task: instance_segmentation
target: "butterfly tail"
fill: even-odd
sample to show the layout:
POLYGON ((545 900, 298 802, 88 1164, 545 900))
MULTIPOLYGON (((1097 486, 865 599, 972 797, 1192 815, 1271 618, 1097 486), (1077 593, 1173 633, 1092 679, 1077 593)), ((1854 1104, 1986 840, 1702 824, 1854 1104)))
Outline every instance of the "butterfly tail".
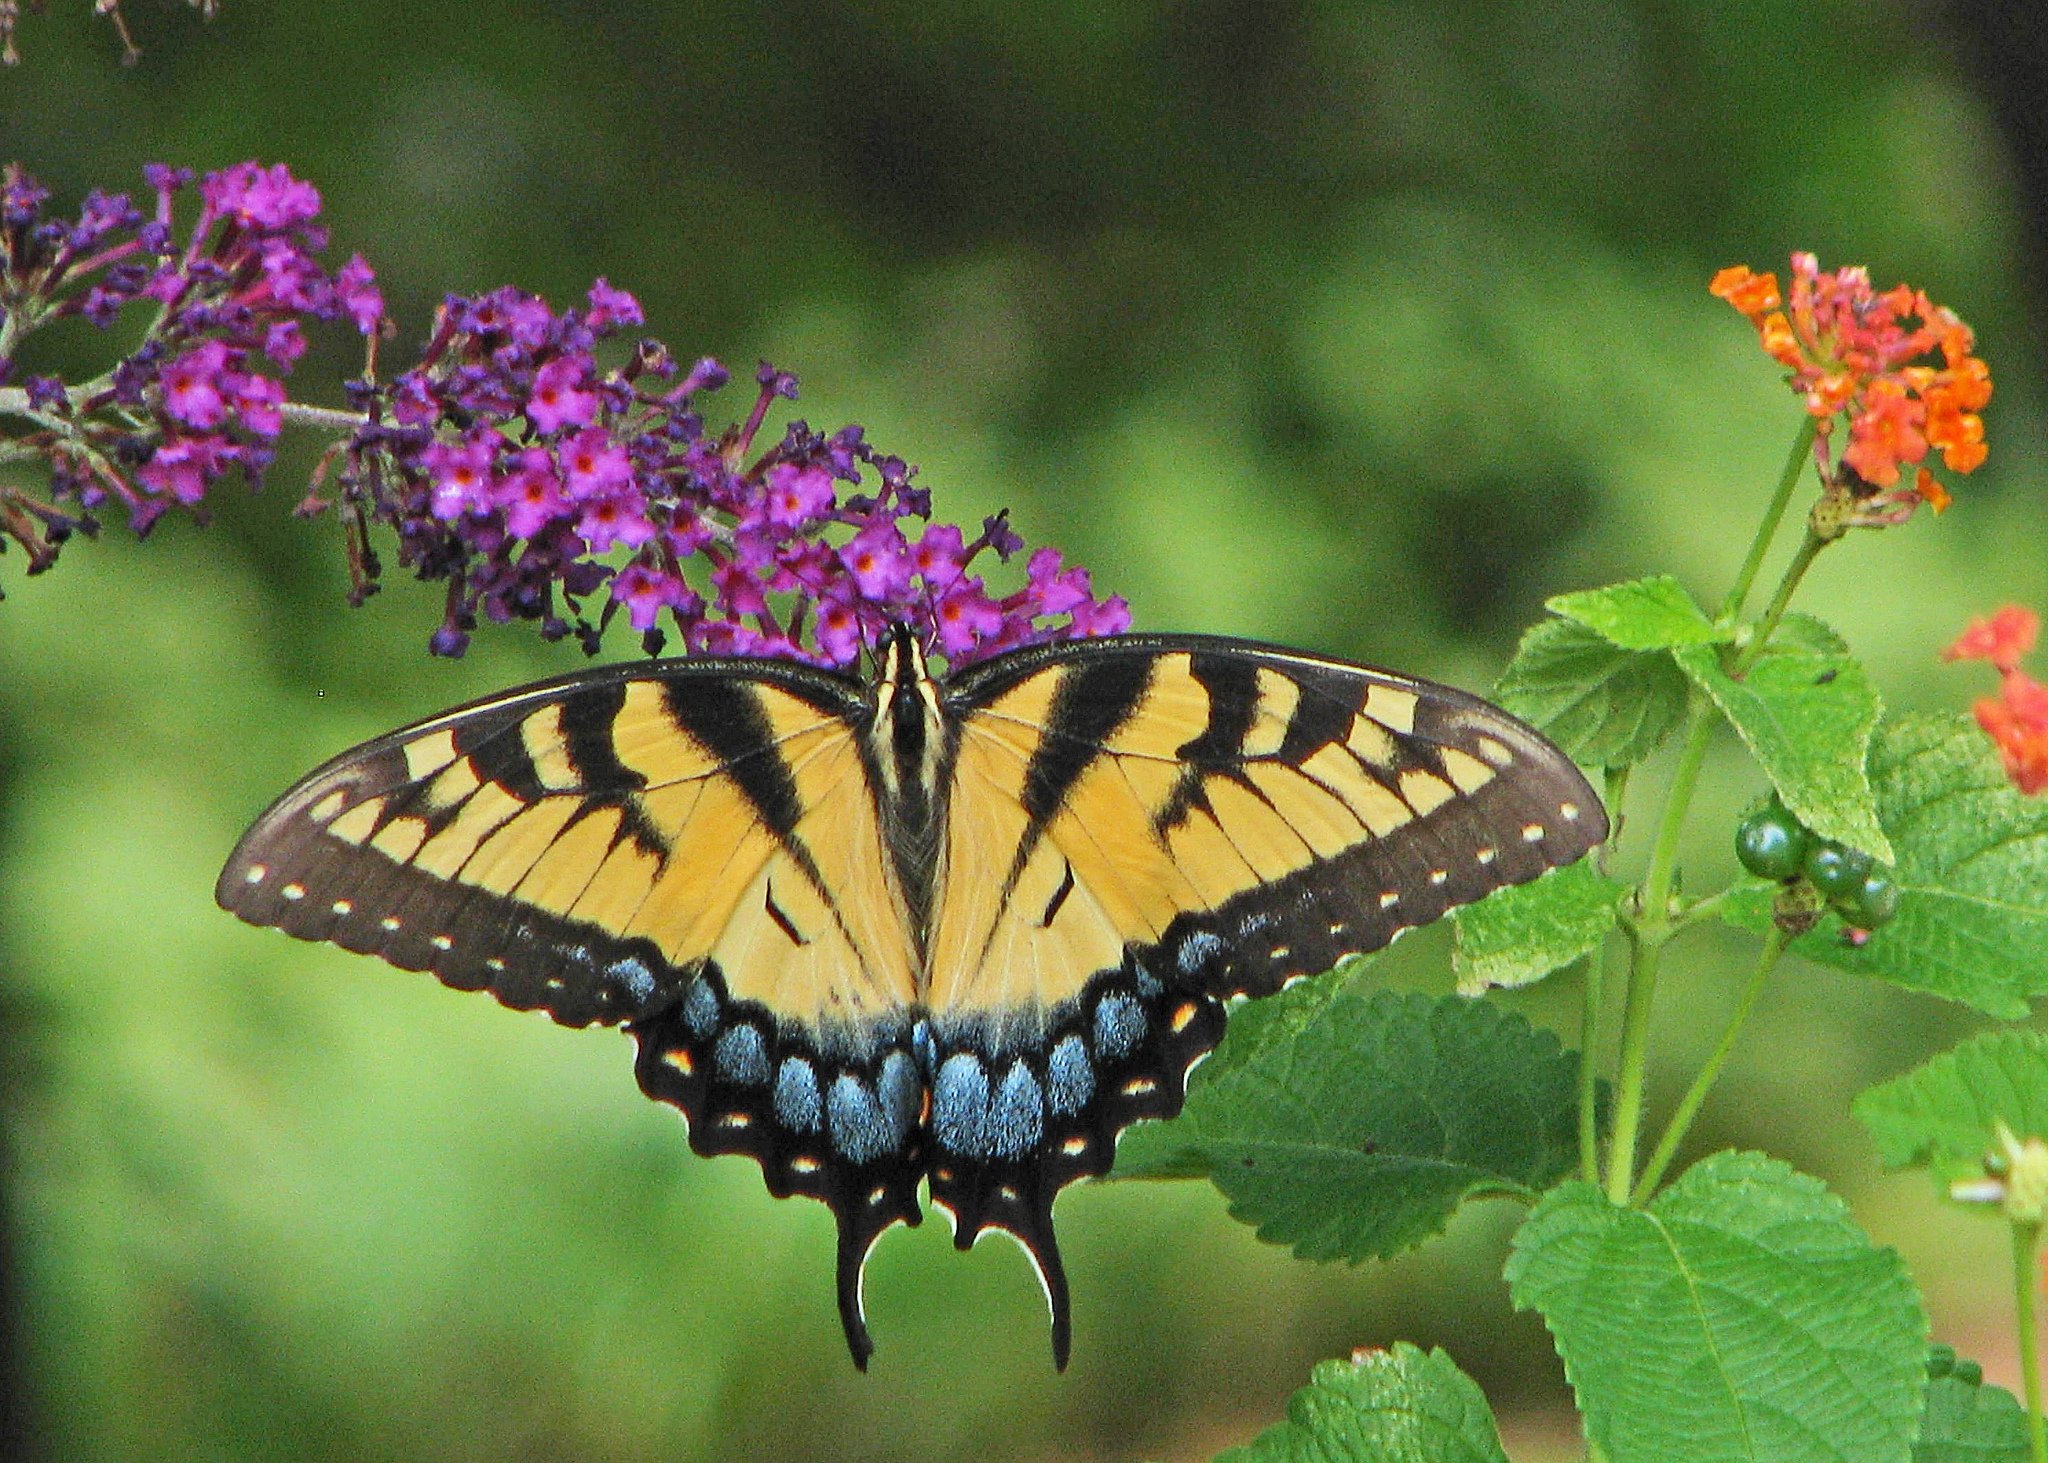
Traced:
POLYGON ((858 1371, 866 1372, 874 1347, 865 1321, 863 1289, 865 1264, 879 1236, 879 1231, 862 1236, 853 1216, 841 1214, 840 1218, 837 1263, 838 1308, 851 1358, 858 1371))

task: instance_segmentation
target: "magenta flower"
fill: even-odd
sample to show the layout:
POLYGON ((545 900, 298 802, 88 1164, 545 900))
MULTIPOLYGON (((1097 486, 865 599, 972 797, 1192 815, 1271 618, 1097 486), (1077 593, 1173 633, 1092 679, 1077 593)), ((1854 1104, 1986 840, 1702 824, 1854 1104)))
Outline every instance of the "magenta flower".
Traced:
POLYGON ((489 433, 478 432, 458 442, 435 442, 426 448, 421 459, 431 481, 431 508, 435 516, 444 520, 455 520, 467 514, 488 511, 491 506, 492 466, 493 453, 489 433))
POLYGON ((874 602, 888 602, 901 599, 910 588, 911 563, 902 533, 892 522, 878 521, 868 525, 837 551, 840 563, 851 576, 862 598, 874 602))
POLYGON ((283 164, 265 168, 255 162, 246 162, 207 176, 201 186, 201 195, 209 216, 225 217, 242 226, 266 230, 283 230, 311 222, 318 214, 322 204, 316 188, 295 178, 283 164))
POLYGON ((560 460, 569 498, 580 503, 625 488, 633 481, 632 465, 626 451, 601 427, 589 427, 562 445, 560 460))
POLYGON ((166 366, 161 374, 165 411, 175 421, 186 426, 209 429, 219 426, 227 415, 227 389, 223 378, 227 375, 228 349, 219 340, 207 340, 166 366))
POLYGON ((545 526, 568 511, 568 504, 551 456, 545 449, 536 447, 518 453, 513 469, 498 480, 492 494, 494 504, 505 512, 506 530, 517 538, 537 538, 545 526))
POLYGON ((768 469, 764 511, 767 521, 780 529, 797 529, 823 516, 833 505, 835 490, 831 473, 820 467, 780 463, 768 469))
POLYGON ((592 371, 588 357, 572 355, 555 358, 535 371, 533 388, 525 409, 526 418, 538 432, 553 433, 567 426, 588 427, 594 418, 599 404, 595 393, 583 388, 592 371))

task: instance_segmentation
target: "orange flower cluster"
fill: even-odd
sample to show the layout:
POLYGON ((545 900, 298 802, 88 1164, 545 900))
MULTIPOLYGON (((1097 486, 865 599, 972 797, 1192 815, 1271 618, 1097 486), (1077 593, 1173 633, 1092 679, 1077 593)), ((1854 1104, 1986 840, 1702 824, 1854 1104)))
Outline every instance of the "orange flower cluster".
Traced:
MULTIPOLYGON (((1886 490, 1897 484, 1902 465, 1920 465, 1932 448, 1950 471, 1967 475, 1985 460, 1986 451, 1981 411, 1992 394, 1990 371, 1973 353, 1974 333, 1950 310, 1903 284, 1881 293, 1872 290, 1867 270, 1857 265, 1822 274, 1813 253, 1793 253, 1790 306, 1782 302, 1776 277, 1736 265, 1718 272, 1709 289, 1751 319, 1765 351, 1791 371, 1790 382, 1825 435, 1839 413, 1848 416, 1850 440, 1840 458, 1864 482, 1886 490), (1938 353, 1941 365, 1914 363, 1938 353)), ((1925 466, 1919 466, 1912 491, 1940 512, 1950 496, 1925 466)))
POLYGON ((2007 606, 1987 619, 1973 619, 1967 629, 1941 654, 1944 660, 1987 660, 2002 677, 2000 695, 1979 699, 1973 707, 1977 721, 1998 747, 2008 776, 2024 793, 2033 794, 2048 788, 2048 689, 2018 669, 2019 661, 2033 645, 2039 632, 2039 616, 2022 606, 2007 606))

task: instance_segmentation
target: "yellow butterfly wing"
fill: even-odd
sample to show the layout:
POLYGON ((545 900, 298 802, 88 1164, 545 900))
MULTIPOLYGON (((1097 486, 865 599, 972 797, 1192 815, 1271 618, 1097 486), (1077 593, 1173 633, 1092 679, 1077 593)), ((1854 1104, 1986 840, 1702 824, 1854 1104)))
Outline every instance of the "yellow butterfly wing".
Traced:
POLYGON ((1065 1346, 1065 1301, 1049 1208, 1063 1184, 1110 1168, 1117 1134, 1132 1121, 1179 1111, 1187 1067, 1221 1037, 1227 998, 1268 993, 1490 892, 1576 859, 1606 836, 1605 812, 1578 769, 1538 734, 1489 703, 1431 682, 1244 642, 1201 638, 1119 637, 1020 651, 956 678, 946 700, 958 722, 929 967, 932 1197, 952 1211, 962 1246, 987 1226, 1017 1235, 1038 1264, 1054 1307, 1056 1349, 1065 1346))
POLYGON ((452 711, 346 752, 290 789, 247 832, 218 880, 217 899, 241 918, 432 972, 453 987, 489 990, 508 1006, 544 1009, 564 1025, 631 1022, 643 1089, 685 1111, 697 1151, 752 1153, 776 1195, 801 1192, 831 1202, 861 1253, 891 1221, 917 1222, 922 1088, 910 1050, 918 976, 910 926, 888 857, 858 731, 868 707, 861 683, 798 666, 762 661, 700 661, 602 670, 556 679, 452 711))

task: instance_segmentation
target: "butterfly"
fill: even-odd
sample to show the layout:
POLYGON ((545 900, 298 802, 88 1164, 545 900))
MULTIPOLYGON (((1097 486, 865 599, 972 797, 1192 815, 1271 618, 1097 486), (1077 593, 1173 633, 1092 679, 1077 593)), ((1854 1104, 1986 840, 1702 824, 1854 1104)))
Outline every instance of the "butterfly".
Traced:
POLYGON ((1188 1069, 1221 1039, 1230 1000, 1268 994, 1495 890, 1579 858, 1607 835, 1601 802, 1566 755, 1487 701, 1424 680, 1250 642, 1210 637, 1129 635, 1037 645, 934 679, 912 631, 898 626, 874 652, 866 678, 770 659, 685 659, 588 669, 475 702, 347 750, 284 793, 246 832, 219 877, 217 900, 241 919, 382 958, 573 1026, 620 1024, 635 1038, 641 1090, 683 1111, 696 1152, 751 1154, 772 1193, 822 1199, 837 1217, 837 1302, 855 1365, 872 1354, 861 1291, 866 1258, 887 1227, 921 1222, 920 1185, 950 1216, 961 1249, 991 1228, 1020 1240, 1047 1294, 1056 1364, 1068 1358, 1071 1307, 1051 1214, 1063 1186, 1108 1171, 1123 1128, 1180 1111, 1188 1069))

